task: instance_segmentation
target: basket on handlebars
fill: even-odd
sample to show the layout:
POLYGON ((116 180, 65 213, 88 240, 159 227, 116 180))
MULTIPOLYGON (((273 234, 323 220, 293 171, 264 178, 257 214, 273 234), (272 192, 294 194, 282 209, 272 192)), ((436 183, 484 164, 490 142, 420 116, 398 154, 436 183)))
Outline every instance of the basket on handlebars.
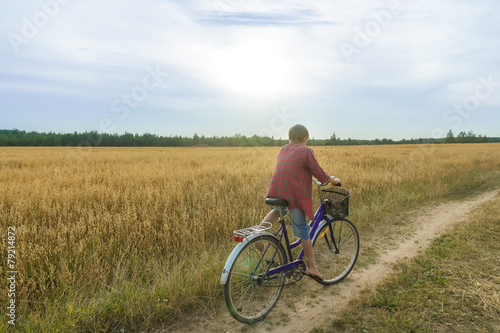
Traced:
POLYGON ((350 191, 342 188, 325 188, 321 190, 321 201, 325 206, 327 214, 334 216, 338 215, 343 216, 347 216, 349 212, 349 199, 350 191))

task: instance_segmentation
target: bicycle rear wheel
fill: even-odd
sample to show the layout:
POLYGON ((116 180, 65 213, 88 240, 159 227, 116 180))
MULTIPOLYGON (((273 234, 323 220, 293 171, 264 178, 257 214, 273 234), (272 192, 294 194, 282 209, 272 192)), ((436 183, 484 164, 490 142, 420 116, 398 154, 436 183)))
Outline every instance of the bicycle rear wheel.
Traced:
POLYGON ((245 245, 239 253, 230 269, 227 282, 224 286, 224 296, 227 308, 232 316, 237 320, 243 323, 253 323, 262 320, 269 314, 276 304, 281 294, 285 281, 285 277, 281 276, 273 279, 268 279, 263 276, 270 266, 275 267, 288 263, 285 251, 281 243, 277 239, 270 236, 263 236, 255 238, 245 245))
POLYGON ((359 251, 359 236, 357 230, 352 222, 345 218, 340 218, 331 222, 331 225, 327 223, 319 230, 313 241, 316 265, 323 276, 322 284, 329 285, 337 283, 346 277, 351 271, 356 262, 359 251))

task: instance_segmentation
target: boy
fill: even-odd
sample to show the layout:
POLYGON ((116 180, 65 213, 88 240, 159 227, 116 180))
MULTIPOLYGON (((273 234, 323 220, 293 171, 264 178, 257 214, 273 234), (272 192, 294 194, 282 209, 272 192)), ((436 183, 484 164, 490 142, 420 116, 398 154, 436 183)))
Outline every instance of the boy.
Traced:
MULTIPOLYGON (((289 204, 288 208, 283 215, 289 212, 292 220, 293 235, 301 239, 301 243, 308 261, 309 267, 307 275, 316 280, 322 280, 321 275, 315 263, 314 251, 310 237, 306 216, 313 220, 314 218, 314 213, 312 205, 312 175, 324 184, 329 183, 333 185, 340 184, 340 179, 334 177, 330 177, 320 166, 315 157, 312 149, 306 146, 309 135, 307 128, 302 125, 298 124, 293 126, 289 129, 289 143, 282 148, 278 156, 276 169, 270 183, 266 198, 281 198, 287 200, 289 204)), ((275 222, 279 217, 279 213, 277 207, 268 213, 262 222, 275 222)))

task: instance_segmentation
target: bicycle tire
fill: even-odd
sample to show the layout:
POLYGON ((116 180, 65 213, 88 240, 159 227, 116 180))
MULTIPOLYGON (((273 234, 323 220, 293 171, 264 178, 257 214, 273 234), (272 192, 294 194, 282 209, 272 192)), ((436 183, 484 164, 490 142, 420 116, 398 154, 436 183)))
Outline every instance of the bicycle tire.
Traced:
POLYGON ((275 266, 282 265, 288 263, 288 259, 285 251, 281 243, 275 238, 269 235, 265 235, 261 237, 255 238, 243 247, 236 257, 230 269, 227 282, 224 286, 224 297, 226 305, 231 315, 240 322, 250 324, 263 320, 272 310, 278 301, 282 291, 285 281, 285 275, 272 280, 260 280, 256 278, 260 274, 265 273, 271 262, 275 266), (276 255, 273 262, 271 259, 276 251, 276 255))
POLYGON ((330 224, 326 223, 316 234, 313 241, 316 265, 323 276, 323 281, 319 282, 324 285, 331 285, 339 282, 345 278, 352 270, 356 262, 359 252, 359 235, 357 230, 353 223, 345 218, 337 218, 331 221, 331 225, 333 233, 330 230, 330 224), (332 243, 332 233, 334 241, 332 243))

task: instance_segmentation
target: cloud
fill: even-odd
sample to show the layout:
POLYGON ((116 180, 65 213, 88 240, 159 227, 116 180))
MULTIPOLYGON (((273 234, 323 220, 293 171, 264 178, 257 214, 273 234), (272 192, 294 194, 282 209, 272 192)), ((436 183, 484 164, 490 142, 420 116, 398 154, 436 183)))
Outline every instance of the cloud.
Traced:
MULTIPOLYGON (((141 83, 149 68, 157 66, 169 74, 160 87, 150 92, 140 108, 146 125, 149 113, 176 110, 193 113, 202 111, 215 118, 233 116, 235 124, 242 115, 272 113, 273 108, 287 106, 306 116, 308 110, 314 110, 328 118, 333 113, 349 112, 361 121, 373 113, 393 118, 395 112, 412 114, 420 110, 423 119, 431 119, 451 105, 462 101, 474 91, 478 78, 499 74, 500 30, 500 5, 492 1, 477 2, 455 1, 353 1, 348 3, 327 1, 229 0, 143 1, 72 1, 60 8, 47 23, 38 27, 38 32, 15 52, 7 37, 9 33, 22 34, 24 24, 35 24, 33 20, 43 9, 39 2, 9 2, 0 16, 0 33, 5 37, 0 52, 0 95, 14 93, 23 95, 27 101, 33 96, 47 96, 47 103, 58 96, 92 99, 108 112, 112 101, 141 83), (341 46, 350 46, 349 60, 341 46)), ((492 107, 498 104, 499 88, 481 107, 492 107)), ((353 131, 351 137, 356 137, 356 126, 347 124, 345 128, 353 131)), ((326 128, 323 136, 332 134, 326 128)))
POLYGON ((252 26, 256 27, 263 26, 285 26, 308 25, 328 25, 335 24, 335 22, 322 19, 320 13, 312 9, 293 9, 291 10, 282 10, 267 12, 243 12, 221 11, 217 10, 211 12, 201 13, 196 21, 205 25, 241 26, 252 26))

